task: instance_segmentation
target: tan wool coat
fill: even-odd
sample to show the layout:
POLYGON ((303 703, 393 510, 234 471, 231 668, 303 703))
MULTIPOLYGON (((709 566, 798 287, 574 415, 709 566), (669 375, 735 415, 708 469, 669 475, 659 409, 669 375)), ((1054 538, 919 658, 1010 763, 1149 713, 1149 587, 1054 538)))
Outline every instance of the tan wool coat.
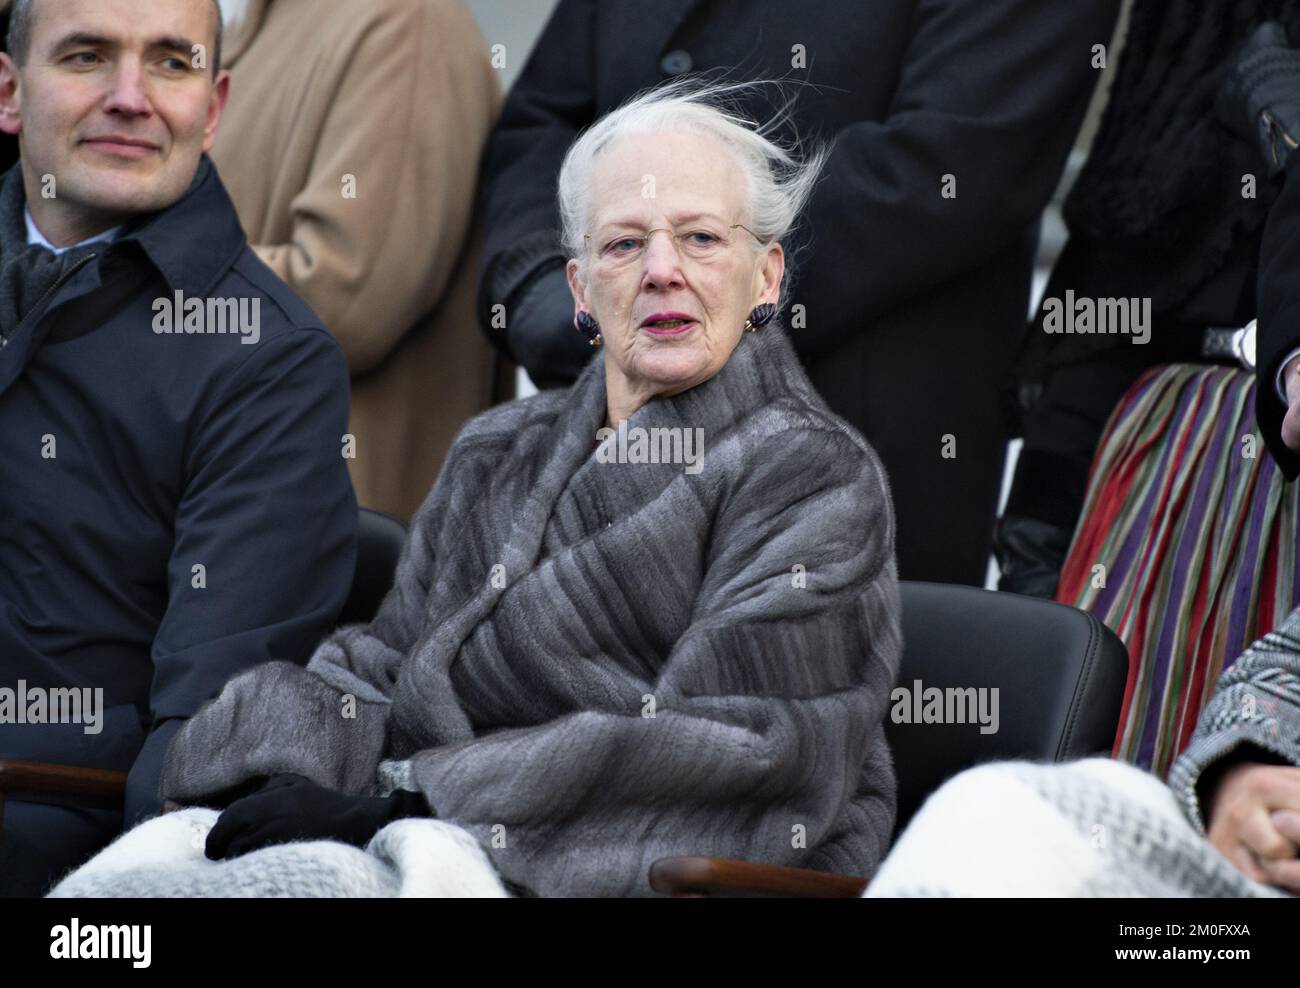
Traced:
POLYGON ((360 504, 410 518, 427 495, 462 422, 509 395, 509 376, 477 327, 473 304, 478 236, 472 214, 480 153, 500 108, 501 90, 481 33, 462 0, 251 0, 246 18, 226 33, 221 61, 231 75, 230 96, 212 154, 253 246, 261 258, 313 307, 341 343, 353 377, 350 432, 355 438, 351 472, 360 504))

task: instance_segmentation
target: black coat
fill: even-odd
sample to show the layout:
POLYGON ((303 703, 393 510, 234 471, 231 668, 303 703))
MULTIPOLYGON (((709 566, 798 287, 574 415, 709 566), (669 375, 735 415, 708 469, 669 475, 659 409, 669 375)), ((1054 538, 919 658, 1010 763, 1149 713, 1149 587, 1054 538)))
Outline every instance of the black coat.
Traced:
MULTIPOLYGON (((783 306, 803 305, 803 319, 789 318, 790 334, 815 384, 833 408, 863 431, 885 459, 899 507, 899 559, 904 577, 981 581, 1005 438, 997 390, 1025 321, 1039 217, 1054 190, 1097 77, 1090 63, 1093 44, 1109 44, 1119 0, 1086 0, 1048 4, 1038 0, 866 0, 801 4, 755 0, 599 0, 561 0, 509 97, 486 154, 482 191, 487 236, 479 300, 482 318, 543 269, 561 263, 555 188, 562 156, 580 130, 639 90, 684 72, 724 67, 737 77, 806 79, 824 88, 802 90, 793 115, 800 135, 835 137, 838 144, 805 218, 812 245, 796 255, 797 268, 783 306), (956 459, 939 455, 945 434, 956 436, 956 459), (804 45, 807 69, 791 68, 794 45, 804 45), (946 174, 956 177, 956 198, 941 195, 946 174)), ((742 108, 760 121, 771 115, 771 105, 756 98, 742 108)))
MULTIPOLYGON (((215 168, 205 155, 189 193, 103 246, 9 331, 0 355, 0 685, 105 690, 102 731, 87 734, 82 724, 0 723, 0 756, 128 771, 126 819, 160 811, 159 780, 165 748, 179 726, 234 675, 271 658, 304 661, 338 615, 354 573, 357 510, 340 444, 348 418, 348 377, 341 349, 310 309, 254 255, 215 168), (259 335, 163 334, 156 300, 171 301, 179 290, 187 298, 258 299, 259 335), (54 457, 42 455, 51 435, 54 457)), ((17 165, 4 181, 22 181, 17 165)))
POLYGON ((1300 473, 1300 456, 1282 444, 1280 430, 1287 407, 1277 398, 1276 383, 1281 364, 1289 354, 1300 347, 1300 154, 1293 153, 1288 159, 1280 192, 1269 213, 1260 250, 1258 284, 1256 418, 1266 445, 1285 476, 1294 480, 1300 473))

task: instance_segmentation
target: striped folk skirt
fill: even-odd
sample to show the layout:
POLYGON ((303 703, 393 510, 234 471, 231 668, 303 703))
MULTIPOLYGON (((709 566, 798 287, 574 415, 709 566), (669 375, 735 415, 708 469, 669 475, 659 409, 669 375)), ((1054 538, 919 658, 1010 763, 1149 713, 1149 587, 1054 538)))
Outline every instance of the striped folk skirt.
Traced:
POLYGON ((1213 693, 1221 673, 1254 641, 1297 606, 1297 484, 1288 484, 1266 451, 1254 415, 1255 377, 1239 368, 1199 364, 1175 364, 1151 369, 1134 384, 1111 415, 1093 462, 1083 511, 1057 588, 1057 600, 1091 612, 1121 636, 1129 651, 1129 675, 1112 756, 1164 775, 1188 742, 1201 710, 1213 693))

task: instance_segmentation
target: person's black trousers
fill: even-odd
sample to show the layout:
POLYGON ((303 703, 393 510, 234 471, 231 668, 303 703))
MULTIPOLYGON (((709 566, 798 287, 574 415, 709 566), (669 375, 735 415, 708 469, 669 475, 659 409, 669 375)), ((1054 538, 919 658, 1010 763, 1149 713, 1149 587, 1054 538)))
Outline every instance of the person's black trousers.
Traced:
POLYGON ((66 873, 83 863, 114 839, 122 829, 122 815, 120 811, 69 806, 58 806, 6 799, 3 814, 3 829, 0 833, 0 897, 41 897, 66 873))

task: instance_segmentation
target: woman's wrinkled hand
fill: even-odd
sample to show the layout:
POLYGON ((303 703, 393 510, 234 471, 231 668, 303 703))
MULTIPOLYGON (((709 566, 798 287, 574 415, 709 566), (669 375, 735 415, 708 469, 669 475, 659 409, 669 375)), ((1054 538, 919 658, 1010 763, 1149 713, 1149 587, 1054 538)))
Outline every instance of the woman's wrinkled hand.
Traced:
POLYGON ((273 777, 259 790, 235 801, 221 814, 206 838, 205 855, 214 860, 233 858, 267 846, 298 840, 332 839, 363 847, 378 830, 393 820, 409 816, 428 816, 432 813, 420 794, 399 791, 388 797, 351 796, 323 787, 300 775, 282 774, 273 777))
POLYGON ((1244 762, 1227 769, 1215 790, 1208 828, 1209 842, 1249 879, 1300 893, 1300 770, 1295 767, 1244 762))

